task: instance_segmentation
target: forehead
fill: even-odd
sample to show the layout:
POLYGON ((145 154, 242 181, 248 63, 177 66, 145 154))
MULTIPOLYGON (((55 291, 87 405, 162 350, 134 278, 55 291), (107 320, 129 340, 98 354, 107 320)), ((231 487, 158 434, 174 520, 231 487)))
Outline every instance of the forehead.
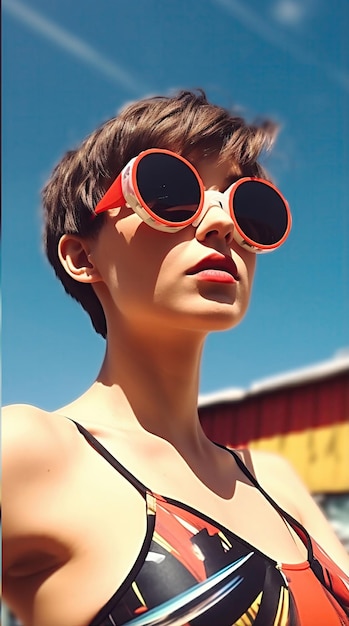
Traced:
POLYGON ((198 172, 206 188, 209 188, 215 186, 220 189, 224 190, 237 179, 244 175, 241 166, 236 162, 231 159, 222 160, 217 157, 209 157, 195 160, 194 165, 198 172))

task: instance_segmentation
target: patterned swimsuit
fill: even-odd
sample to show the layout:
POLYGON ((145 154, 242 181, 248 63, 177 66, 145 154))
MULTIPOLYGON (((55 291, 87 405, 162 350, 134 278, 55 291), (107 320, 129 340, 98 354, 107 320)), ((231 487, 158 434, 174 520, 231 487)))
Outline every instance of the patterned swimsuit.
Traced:
POLYGON ((302 525, 280 508, 259 484, 235 452, 229 450, 241 470, 299 536, 307 548, 307 560, 303 563, 287 565, 278 563, 214 520, 183 503, 154 493, 148 489, 123 466, 80 424, 76 424, 79 431, 98 453, 102 455, 144 498, 147 521, 146 535, 138 556, 129 574, 107 603, 98 612, 89 626, 206 626, 349 626, 349 580, 308 534, 302 525))

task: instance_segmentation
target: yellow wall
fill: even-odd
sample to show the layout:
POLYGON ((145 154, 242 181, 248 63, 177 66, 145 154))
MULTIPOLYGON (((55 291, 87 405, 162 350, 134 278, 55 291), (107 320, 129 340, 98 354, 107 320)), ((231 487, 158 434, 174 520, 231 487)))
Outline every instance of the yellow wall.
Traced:
POLYGON ((312 493, 337 492, 349 492, 349 422, 310 429, 302 432, 290 433, 249 442, 248 446, 255 449, 260 449, 277 453, 285 457, 290 461, 312 493))

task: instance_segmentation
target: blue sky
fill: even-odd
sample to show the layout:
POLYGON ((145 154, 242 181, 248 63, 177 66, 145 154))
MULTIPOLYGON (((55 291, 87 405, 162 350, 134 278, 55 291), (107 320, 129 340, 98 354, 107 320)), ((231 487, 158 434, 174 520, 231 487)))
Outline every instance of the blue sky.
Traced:
POLYGON ((294 221, 292 235, 280 251, 259 258, 255 287, 249 314, 238 329, 209 337, 204 355, 201 383, 201 393, 232 387, 247 387, 255 380, 333 357, 334 352, 349 346, 349 201, 348 182, 349 160, 349 63, 347 27, 349 22, 349 3, 345 1, 309 0, 165 0, 88 0, 73 2, 69 0, 3 0, 3 234, 2 257, 3 287, 3 401, 33 403, 50 410, 66 403, 84 390, 96 376, 104 351, 104 342, 94 334, 87 315, 65 294, 41 252, 40 191, 52 168, 66 150, 74 146, 104 120, 114 115, 125 102, 151 94, 165 94, 179 88, 203 87, 211 100, 228 107, 236 105, 249 120, 268 115, 280 122, 282 128, 276 148, 265 164, 291 204, 294 221))

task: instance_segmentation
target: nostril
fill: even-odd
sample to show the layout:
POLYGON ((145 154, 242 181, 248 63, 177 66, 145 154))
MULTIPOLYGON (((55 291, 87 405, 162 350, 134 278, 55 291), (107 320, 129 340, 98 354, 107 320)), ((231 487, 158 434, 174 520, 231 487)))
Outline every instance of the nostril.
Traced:
POLYGON ((230 231, 226 233, 225 237, 226 243, 230 245, 232 242, 234 238, 233 230, 232 232, 230 229, 230 231))
POLYGON ((207 231, 206 236, 207 237, 215 236, 219 235, 219 232, 220 231, 212 229, 214 230, 207 231))

